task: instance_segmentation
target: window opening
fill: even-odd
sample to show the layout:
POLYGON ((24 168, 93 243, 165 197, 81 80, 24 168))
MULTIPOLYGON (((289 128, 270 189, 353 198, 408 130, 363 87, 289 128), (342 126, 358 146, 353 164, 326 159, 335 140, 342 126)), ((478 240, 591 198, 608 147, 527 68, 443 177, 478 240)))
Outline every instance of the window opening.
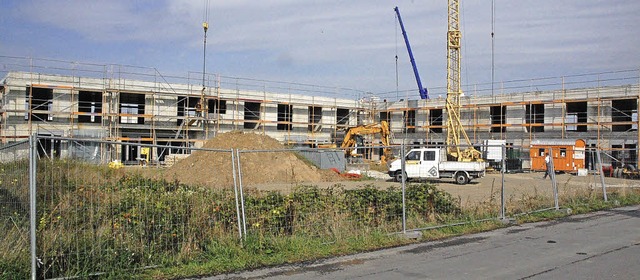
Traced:
POLYGON ((292 105, 286 104, 278 104, 278 109, 277 107, 278 113, 278 119, 277 130, 291 130, 292 128, 292 105))
POLYGON ((404 131, 407 133, 415 133, 415 110, 406 110, 408 111, 404 111, 404 120, 405 118, 404 125, 404 131))
POLYGON ((53 107, 53 89, 45 88, 27 87, 26 95, 25 110, 25 120, 28 120, 29 116, 29 113, 31 113, 31 121, 37 122, 48 121, 53 120, 53 115, 51 114, 53 107), (30 100, 30 108, 29 105, 29 98, 30 100))
POLYGON ((442 133, 443 131, 442 124, 443 126, 443 110, 441 109, 431 109, 430 111, 429 109, 429 114, 430 132, 435 133, 442 133))
POLYGON ((320 124, 322 119, 322 107, 310 106, 308 108, 308 123, 309 123, 308 127, 308 131, 311 131, 316 132, 322 129, 320 124))
POLYGON ((571 125, 565 125, 566 131, 587 132, 587 102, 566 102, 566 110, 565 123, 571 125))
POLYGON ((336 118, 337 128, 345 128, 348 126, 349 120, 349 113, 350 115, 349 109, 341 108, 337 108, 336 113, 336 118))
MULTIPOLYGON (((526 124, 544 124, 544 104, 528 104, 525 108, 525 120, 526 124)), ((544 132, 544 126, 532 126, 530 127, 526 126, 527 132, 544 132)))
POLYGON ((101 114, 102 112, 102 92, 80 91, 78 99, 78 112, 85 113, 89 114, 84 114, 78 115, 78 123, 100 123, 102 120, 101 114))
POLYGON ((243 125, 245 129, 255 129, 259 127, 260 113, 261 102, 245 102, 244 105, 244 125, 243 125))
POLYGON ((193 118, 197 117, 197 108, 200 98, 196 97, 187 97, 183 96, 178 99, 177 110, 178 110, 177 115, 178 116, 177 123, 178 126, 182 125, 185 121, 186 117, 193 118))
POLYGON ((503 125, 506 124, 506 113, 507 107, 505 106, 491 106, 490 109, 490 115, 492 127, 491 128, 491 132, 506 132, 506 127, 503 125), (495 126, 495 125, 499 125, 500 126, 495 126))
POLYGON ((612 100, 612 105, 611 116, 613 124, 612 127, 612 131, 618 132, 631 131, 637 131, 637 123, 632 123, 633 121, 637 122, 637 101, 634 99, 626 99, 622 100, 612 100), (616 123, 620 123, 624 121, 624 124, 614 124, 616 123))
POLYGON ((120 104, 120 113, 122 114, 120 117, 120 123, 140 124, 144 124, 144 117, 136 116, 144 114, 145 108, 145 98, 144 94, 121 93, 119 98, 120 104))

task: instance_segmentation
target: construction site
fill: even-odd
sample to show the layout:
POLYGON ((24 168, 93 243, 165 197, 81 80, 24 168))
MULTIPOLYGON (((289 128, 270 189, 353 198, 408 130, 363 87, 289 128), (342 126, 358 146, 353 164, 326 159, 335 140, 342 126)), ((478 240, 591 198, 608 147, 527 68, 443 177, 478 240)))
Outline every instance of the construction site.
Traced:
MULTIPOLYGON (((184 148, 203 146, 205 142, 224 132, 239 131, 252 132, 272 137, 288 147, 333 148, 348 148, 345 144, 365 148, 362 157, 368 160, 380 160, 390 156, 381 146, 415 145, 446 146, 450 148, 449 155, 461 162, 470 158, 461 154, 460 148, 492 144, 528 148, 536 141, 584 141, 584 148, 596 148, 608 152, 607 162, 617 166, 638 165, 638 110, 640 99, 640 69, 609 72, 473 84, 463 84, 461 77, 461 33, 459 23, 459 1, 448 1, 447 88, 430 88, 430 94, 422 84, 398 8, 395 8, 419 90, 390 93, 378 93, 353 89, 230 77, 206 73, 189 73, 184 77, 168 76, 153 68, 14 57, 3 57, 4 65, 0 87, 0 142, 5 143, 22 140, 33 135, 105 140, 121 143, 160 145, 167 148, 144 148, 132 145, 95 156, 101 162, 120 161, 126 165, 137 164, 140 160, 161 165, 174 159, 173 155, 186 153, 184 148), (349 131, 354 128, 365 130, 356 143, 349 131), (369 130, 384 123, 384 129, 369 130)), ((58 157, 65 155, 65 149, 54 139, 39 143, 41 156, 58 157)), ((203 23, 205 55, 208 23, 203 23)), ((524 169, 532 167, 529 161, 522 164, 524 169)))
MULTIPOLYGON (((349 30, 335 20, 349 16, 351 23, 376 30, 383 17, 381 6, 363 2, 341 12, 332 3, 224 3, 220 19, 243 25, 230 31, 220 24, 215 51, 225 50, 214 60, 218 72, 252 73, 242 78, 207 71, 208 0, 203 8, 203 40, 181 28, 193 27, 186 2, 107 3, 73 3, 73 8, 98 25, 113 21, 114 34, 102 34, 102 29, 70 19, 73 31, 58 26, 63 35, 49 28, 51 18, 29 14, 25 30, 46 24, 42 30, 57 42, 86 28, 109 39, 89 48, 60 44, 84 59, 119 59, 120 63, 97 63, 48 58, 0 55, 0 226, 3 231, 0 244, 0 278, 23 279, 103 278, 184 279, 195 277, 233 277, 235 272, 285 265, 296 270, 271 276, 307 277, 307 272, 334 279, 320 270, 337 270, 323 263, 334 256, 350 257, 363 252, 372 255, 361 262, 341 261, 339 269, 387 257, 376 250, 393 247, 393 255, 438 254, 438 249, 485 242, 467 234, 501 229, 505 234, 486 233, 510 241, 514 235, 537 242, 499 255, 525 257, 513 279, 548 275, 582 275, 572 265, 612 251, 610 242, 586 251, 570 238, 532 238, 532 229, 547 226, 532 222, 552 219, 550 227, 567 221, 566 216, 600 210, 621 211, 627 224, 635 210, 618 210, 640 202, 640 119, 640 68, 612 69, 629 63, 606 65, 576 62, 594 52, 583 52, 570 57, 564 67, 548 62, 573 51, 575 41, 558 40, 562 46, 533 45, 545 51, 527 53, 512 47, 508 57, 527 56, 505 68, 506 78, 531 73, 556 73, 552 76, 496 81, 494 60, 495 2, 491 6, 491 71, 486 47, 469 61, 482 65, 481 71, 469 71, 463 61, 460 0, 448 0, 446 11, 432 3, 428 8, 409 10, 411 20, 430 18, 437 13, 447 20, 441 39, 446 38, 446 67, 431 67, 430 80, 422 81, 399 7, 395 7, 396 42, 395 65, 395 91, 391 91, 391 65, 380 58, 392 51, 391 36, 375 42, 336 44, 353 38, 334 36, 332 28, 349 30), (305 48, 296 56, 286 51, 265 55, 263 40, 252 38, 258 46, 239 46, 258 33, 294 49, 293 39, 318 48, 312 51, 305 48), (160 49, 157 39, 170 46, 157 63, 170 69, 125 64, 141 61, 131 57, 160 49), (530 246, 556 250, 561 260, 547 258, 548 253, 530 254, 530 246), (341 39, 309 42, 295 31, 341 39), (202 65, 194 65, 192 51, 202 42, 202 65), (480 72, 489 82, 467 82, 470 72, 480 72), (129 56, 120 57, 128 43, 142 46, 129 56), (400 73, 411 78, 411 89, 400 89, 400 73), (142 30, 150 22, 163 33, 145 30, 126 35, 126 29, 142 30), (283 26, 296 26, 280 37, 271 32, 283 26), (567 69, 599 69, 588 73, 563 73, 567 69), (276 9, 278 18, 253 19, 276 9), (280 17, 303 8, 314 13, 280 17), (400 48, 411 65, 398 63, 400 48), (265 71, 273 71, 273 80, 258 78, 265 71), (180 18, 173 24, 157 24, 170 17, 180 18), (298 22, 322 25, 312 31, 298 22), (343 67, 340 63, 366 65, 362 68, 343 67), (538 272, 530 263, 533 258, 541 265, 538 272), (132 18, 144 18, 144 25, 136 25, 132 18), (556 247, 555 243, 571 244, 574 248, 556 247), (296 59, 314 57, 298 66, 296 59), (276 81, 277 77, 296 77, 289 81, 276 81), (368 88, 342 87, 339 82, 368 88), (423 243, 412 249, 400 249, 414 243, 423 243), (352 59, 354 49, 364 60, 352 59), (294 79, 317 81, 321 84, 299 82, 294 79), (555 274, 546 269, 551 265, 559 269, 555 274), (226 39, 239 33, 243 40, 226 39), (259 24, 254 33, 245 31, 259 24), (175 31, 173 39, 163 36, 175 31), (544 59, 536 56, 554 52, 544 59)), ((394 269, 373 276, 385 278, 432 278, 434 270, 415 275, 394 269)), ((11 11, 49 10, 54 6, 13 4, 11 11)), ((599 237, 587 231, 588 241, 618 240, 612 229, 599 237)), ((33 44, 38 33, 24 32, 30 38, 25 51, 48 43, 33 44)), ((597 12, 612 19, 610 5, 603 4, 597 12)), ((584 49, 606 52, 604 45, 584 45, 584 49)), ((532 14, 531 5, 522 5, 525 14, 532 14)), ((368 41, 376 33, 359 34, 368 41)), ((504 278, 504 271, 486 278, 504 278)), ((517 25, 530 22, 517 17, 517 25)), ((571 231, 584 227, 576 222, 571 231)))

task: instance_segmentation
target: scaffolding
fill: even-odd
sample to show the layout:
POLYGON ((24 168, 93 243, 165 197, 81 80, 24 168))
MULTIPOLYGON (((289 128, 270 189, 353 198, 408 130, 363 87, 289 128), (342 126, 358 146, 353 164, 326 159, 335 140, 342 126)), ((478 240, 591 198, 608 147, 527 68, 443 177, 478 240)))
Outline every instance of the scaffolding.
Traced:
MULTIPOLYGON (((340 132, 354 126, 384 121, 388 122, 395 137, 392 143, 443 145, 446 141, 446 100, 442 98, 445 88, 431 88, 432 100, 398 100, 384 93, 377 94, 350 89, 210 75, 206 75, 206 90, 202 92, 201 73, 190 73, 185 77, 165 76, 153 68, 3 57, 5 73, 0 73, 4 78, 0 84, 0 140, 4 143, 23 139, 34 133, 55 136, 102 139, 110 141, 165 145, 177 153, 180 147, 199 146, 219 133, 235 130, 240 130, 268 135, 288 145, 302 145, 316 147, 320 144, 335 143, 340 132), (204 110, 198 105, 203 97, 207 103, 204 110)), ((588 145, 605 150, 638 146, 638 112, 640 96, 640 69, 595 74, 500 82, 497 87, 499 94, 487 94, 488 84, 462 85, 468 95, 460 97, 460 120, 473 144, 489 139, 498 139, 524 146, 536 139, 585 139, 588 145)), ((366 145, 379 146, 375 139, 368 139, 366 145)), ((131 159, 140 151, 131 151, 131 159)), ((129 151, 114 151, 120 155, 129 151)))
MULTIPOLYGON (((332 136, 339 130, 357 125, 360 113, 366 111, 360 106, 359 96, 363 93, 350 89, 227 77, 216 75, 208 75, 206 90, 202 91, 196 79, 175 77, 162 76, 156 69, 119 66, 85 65, 55 61, 36 62, 28 59, 26 66, 19 67, 20 63, 10 63, 15 70, 4 73, 0 92, 2 99, 0 139, 4 143, 25 138, 34 133, 55 136, 102 139, 108 141, 166 145, 176 148, 187 146, 199 146, 218 133, 234 130, 244 130, 268 135, 290 145, 315 145, 333 141, 332 136), (207 103, 203 110, 200 104, 202 99, 207 103), (57 65, 52 68, 48 63, 57 65)), ((140 151, 132 151, 128 159, 135 158, 140 151)), ((124 154, 129 151, 117 151, 124 154)))

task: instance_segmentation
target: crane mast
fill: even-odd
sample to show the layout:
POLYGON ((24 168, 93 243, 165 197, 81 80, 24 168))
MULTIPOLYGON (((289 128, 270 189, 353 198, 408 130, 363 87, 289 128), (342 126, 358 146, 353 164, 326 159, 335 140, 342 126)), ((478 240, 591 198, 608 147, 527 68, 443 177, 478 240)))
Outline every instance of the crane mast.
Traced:
POLYGON ((459 8, 460 0, 448 0, 448 21, 447 44, 447 96, 446 100, 447 126, 447 137, 446 141, 449 158, 449 160, 466 161, 475 161, 480 159, 480 153, 472 147, 471 142, 461 122, 460 110, 461 106, 460 99, 462 95, 461 82, 461 35, 459 17, 459 8), (465 150, 461 150, 460 144, 468 146, 465 150))

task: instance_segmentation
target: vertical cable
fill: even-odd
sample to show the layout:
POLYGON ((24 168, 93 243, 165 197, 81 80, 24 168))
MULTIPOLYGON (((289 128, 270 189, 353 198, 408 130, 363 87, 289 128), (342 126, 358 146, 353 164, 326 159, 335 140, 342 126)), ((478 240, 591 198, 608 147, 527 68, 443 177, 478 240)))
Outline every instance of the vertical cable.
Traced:
POLYGON ((396 100, 400 99, 399 98, 399 82, 398 63, 398 24, 397 15, 394 16, 396 17, 395 24, 395 64, 396 92, 396 100))
POLYGON ((206 0, 205 3, 203 20, 203 24, 202 24, 204 31, 203 52, 203 71, 202 82, 203 94, 204 92, 205 85, 206 69, 206 45, 208 26, 208 21, 209 13, 208 9, 209 5, 209 0, 206 0))
POLYGON ((492 0, 491 21, 491 95, 494 96, 494 89, 495 69, 494 51, 495 49, 495 0, 492 0))
POLYGON ((205 134, 208 134, 206 119, 206 114, 208 110, 207 106, 207 102, 205 98, 206 82, 206 51, 207 33, 209 25, 208 26, 209 10, 209 0, 206 0, 204 11, 204 17, 202 25, 204 30, 203 51, 203 59, 202 82, 202 87, 200 99, 197 106, 196 111, 196 115, 203 118, 201 123, 203 131, 205 131, 205 134))

